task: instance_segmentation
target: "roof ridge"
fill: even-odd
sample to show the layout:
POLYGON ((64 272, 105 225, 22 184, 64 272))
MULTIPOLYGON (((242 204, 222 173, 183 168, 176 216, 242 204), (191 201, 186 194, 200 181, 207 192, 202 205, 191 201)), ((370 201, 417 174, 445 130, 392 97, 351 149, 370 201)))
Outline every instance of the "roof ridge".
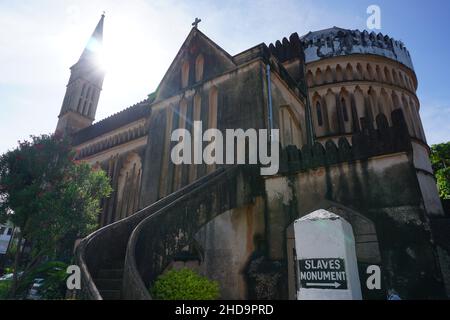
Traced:
POLYGON ((148 102, 149 99, 147 98, 133 105, 126 107, 126 108, 116 112, 102 119, 97 122, 94 123, 90 126, 94 126, 103 122, 107 120, 117 116, 124 113, 129 110, 133 108, 143 104, 146 102, 148 102))
POLYGON ((152 102, 151 96, 137 103, 111 115, 73 134, 73 141, 74 145, 79 145, 96 137, 105 133, 106 133, 140 119, 146 116, 150 111, 150 106, 152 102))

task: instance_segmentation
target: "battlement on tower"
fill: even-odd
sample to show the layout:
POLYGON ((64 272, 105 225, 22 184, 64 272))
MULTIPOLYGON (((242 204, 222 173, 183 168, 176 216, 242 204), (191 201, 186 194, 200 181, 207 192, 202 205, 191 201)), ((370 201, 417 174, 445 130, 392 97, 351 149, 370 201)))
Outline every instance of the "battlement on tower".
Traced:
POLYGON ((311 32, 300 38, 297 33, 293 33, 288 40, 286 37, 281 40, 276 41, 275 44, 270 44, 269 48, 272 54, 277 57, 279 61, 283 63, 295 58, 305 59, 305 63, 309 63, 327 58, 356 54, 369 54, 382 56, 396 61, 414 70, 412 60, 409 52, 403 43, 388 36, 380 33, 356 30, 351 30, 335 27, 315 32, 311 32))
POLYGON ((388 36, 380 33, 356 30, 350 30, 335 27, 315 32, 311 32, 301 38, 304 47, 305 57, 305 62, 309 63, 325 58, 355 54, 370 54, 382 56, 394 60, 403 64, 414 71, 412 60, 409 52, 403 43, 388 36))
POLYGON ((296 58, 303 58, 303 49, 302 44, 300 38, 297 33, 292 33, 288 40, 285 36, 281 41, 276 41, 275 44, 270 44, 269 47, 270 52, 282 63, 290 60, 296 58))

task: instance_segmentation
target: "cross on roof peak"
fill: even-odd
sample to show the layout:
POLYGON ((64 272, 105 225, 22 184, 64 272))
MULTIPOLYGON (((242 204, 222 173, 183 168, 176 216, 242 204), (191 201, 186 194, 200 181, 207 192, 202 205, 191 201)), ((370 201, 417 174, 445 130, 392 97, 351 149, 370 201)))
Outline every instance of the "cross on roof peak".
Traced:
POLYGON ((198 28, 198 25, 202 20, 198 18, 195 18, 195 20, 192 24, 192 25, 194 28, 198 28))

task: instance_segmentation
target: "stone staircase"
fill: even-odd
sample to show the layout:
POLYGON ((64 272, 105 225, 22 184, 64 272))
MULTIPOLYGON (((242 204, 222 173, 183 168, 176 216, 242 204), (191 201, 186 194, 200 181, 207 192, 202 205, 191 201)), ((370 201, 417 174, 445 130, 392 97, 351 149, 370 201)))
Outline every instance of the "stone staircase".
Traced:
POLYGON ((104 300, 120 300, 121 296, 123 277, 123 262, 118 262, 110 265, 99 270, 96 277, 95 276, 94 281, 101 295, 104 300))
MULTIPOLYGON (((196 192, 209 186, 209 184, 216 184, 218 178, 221 182, 228 177, 230 170, 225 170, 225 168, 219 168, 214 172, 179 190, 141 210, 129 217, 102 228, 93 233, 81 241, 77 247, 75 256, 77 265, 80 267, 82 278, 82 290, 80 297, 93 300, 115 300, 124 299, 126 295, 123 291, 124 279, 124 271, 125 257, 130 237, 133 232, 142 221, 170 206, 179 199, 183 199, 196 192)), ((140 277, 137 271, 135 271, 135 276, 140 277)))

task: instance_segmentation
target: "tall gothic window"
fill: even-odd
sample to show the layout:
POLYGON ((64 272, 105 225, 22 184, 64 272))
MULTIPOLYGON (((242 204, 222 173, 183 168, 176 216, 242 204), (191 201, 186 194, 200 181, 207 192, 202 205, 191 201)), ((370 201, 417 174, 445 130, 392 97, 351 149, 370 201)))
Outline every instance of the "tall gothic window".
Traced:
POLYGON ((209 94, 209 121, 208 128, 211 129, 217 129, 217 125, 218 105, 218 92, 216 87, 212 87, 209 94))
POLYGON ((204 58, 202 54, 201 54, 197 57, 195 65, 195 79, 197 83, 203 79, 204 67, 204 58))
MULTIPOLYGON (((208 123, 208 128, 211 129, 218 129, 218 91, 216 87, 212 87, 210 90, 209 94, 208 123)), ((211 173, 212 172, 216 169, 216 165, 212 164, 207 166, 207 173, 211 173)))
MULTIPOLYGON (((193 122, 197 121, 201 121, 201 103, 202 103, 200 94, 197 93, 194 97, 193 122)), ((189 180, 191 183, 197 179, 197 165, 193 162, 190 167, 189 172, 189 180)), ((196 149, 193 143, 192 146, 191 155, 194 157, 196 150, 196 149)), ((202 132, 194 132, 194 127, 192 127, 192 132, 193 136, 198 135, 202 135, 202 132)))
POLYGON ((344 121, 347 122, 349 121, 348 111, 347 109, 346 102, 344 98, 342 98, 341 101, 341 107, 343 118, 344 121))
POLYGON ((133 152, 128 155, 119 173, 117 192, 117 199, 116 220, 122 219, 133 214, 137 211, 138 207, 142 166, 141 160, 139 155, 133 152))
POLYGON ((181 80, 182 88, 186 88, 188 86, 189 82, 189 62, 187 61, 185 61, 182 66, 181 75, 181 80))
POLYGON ((316 105, 317 119, 319 127, 322 127, 323 125, 323 117, 322 108, 320 102, 317 102, 316 105))

